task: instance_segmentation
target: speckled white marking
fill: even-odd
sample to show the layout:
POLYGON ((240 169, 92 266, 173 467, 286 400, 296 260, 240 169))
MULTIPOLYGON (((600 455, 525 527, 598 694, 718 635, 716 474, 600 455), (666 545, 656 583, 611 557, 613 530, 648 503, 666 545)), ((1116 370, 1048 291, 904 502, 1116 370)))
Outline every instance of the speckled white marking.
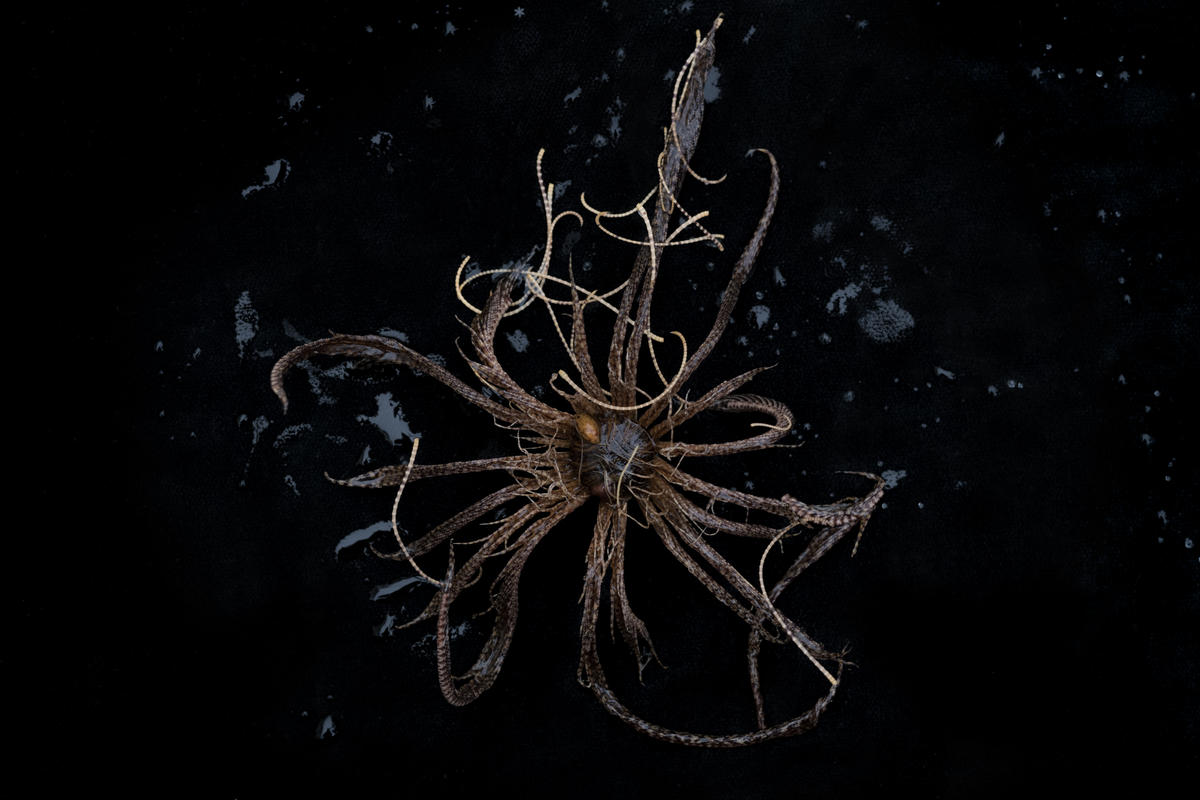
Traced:
POLYGON ((832 314, 835 313, 840 316, 846 315, 848 301, 858 296, 863 288, 860 284, 852 282, 846 286, 834 292, 827 303, 826 308, 827 312, 832 314))
POLYGON ((905 336, 915 325, 915 321, 910 313, 891 300, 877 300, 874 307, 859 318, 858 323, 861 329, 872 339, 878 342, 893 342, 905 336))
POLYGON ((235 326, 235 338, 238 347, 239 357, 244 358, 246 345, 255 337, 258 331, 259 319, 258 313, 252 306, 249 291, 243 291, 236 301, 234 310, 235 326))

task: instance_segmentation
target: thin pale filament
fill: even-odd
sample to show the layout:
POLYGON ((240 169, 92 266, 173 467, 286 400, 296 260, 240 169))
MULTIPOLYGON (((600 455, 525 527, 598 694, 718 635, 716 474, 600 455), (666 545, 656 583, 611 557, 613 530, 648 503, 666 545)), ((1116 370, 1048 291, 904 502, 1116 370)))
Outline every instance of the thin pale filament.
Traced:
POLYGON ((632 411, 647 407, 657 402, 673 393, 686 365, 687 343, 683 334, 678 331, 670 332, 679 337, 682 344, 683 354, 680 369, 659 395, 642 403, 631 405, 614 405, 591 396, 581 387, 571 379, 569 375, 562 370, 551 376, 551 382, 556 376, 561 378, 578 393, 587 397, 598 406, 614 411, 632 411))
POLYGON ((835 687, 838 683, 837 679, 821 664, 795 635, 792 630, 773 603, 765 586, 764 573, 765 561, 770 550, 776 544, 785 536, 792 526, 790 525, 778 533, 768 545, 761 556, 758 568, 759 587, 764 599, 781 629, 785 631, 791 640, 810 661, 827 679, 835 687))
POLYGON ((413 440, 413 446, 407 466, 393 502, 390 519, 393 534, 406 559, 417 573, 428 582, 440 588, 445 588, 443 582, 433 579, 418 566, 403 540, 399 531, 397 520, 397 512, 400 499, 413 469, 420 439, 419 437, 413 440))
POLYGON ((616 497, 619 499, 622 483, 626 473, 629 469, 640 447, 640 444, 635 446, 621 472, 618 478, 616 489, 616 497))

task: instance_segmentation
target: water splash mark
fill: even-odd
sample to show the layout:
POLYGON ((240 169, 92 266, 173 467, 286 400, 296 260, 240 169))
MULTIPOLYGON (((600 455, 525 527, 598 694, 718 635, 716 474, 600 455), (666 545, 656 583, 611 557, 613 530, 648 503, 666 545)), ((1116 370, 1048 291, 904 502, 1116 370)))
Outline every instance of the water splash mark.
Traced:
POLYGON ((308 337, 303 334, 288 320, 284 319, 281 324, 284 334, 294 341, 300 343, 304 343, 310 341, 312 337, 308 337))
POLYGON ((397 339, 402 342, 406 343, 410 342, 407 333, 388 327, 383 327, 378 330, 378 333, 383 336, 397 339))
POLYGON ((823 241, 827 243, 832 242, 834 226, 833 221, 827 221, 814 224, 811 231, 813 241, 823 241))
POLYGON ((754 306, 749 309, 750 315, 752 320, 758 329, 762 329, 770 319, 771 311, 766 305, 759 304, 754 306))
POLYGON ((421 576, 411 576, 398 580, 377 586, 371 591, 370 598, 373 601, 378 601, 388 597, 397 592, 409 586, 416 584, 423 584, 428 582, 421 576))
MULTIPOLYGON (((434 652, 436 648, 436 634, 430 633, 413 642, 411 646, 411 651, 424 656, 434 652)), ((459 639, 470 630, 471 620, 466 620, 458 625, 453 625, 449 626, 447 632, 449 640, 452 641, 459 639)))
POLYGON ((530 343, 528 336, 522 330, 518 329, 510 333, 505 334, 506 338, 515 351, 519 353, 525 353, 530 343))
POLYGON ((235 325, 235 338, 238 348, 239 358, 244 358, 246 346, 251 342, 258 333, 259 317, 251 302, 249 291, 243 291, 235 303, 234 311, 235 325))
POLYGON ((607 107, 605 113, 609 116, 608 125, 605 133, 598 133, 593 139, 593 146, 601 147, 611 142, 617 142, 620 138, 622 132, 621 123, 621 113, 625 105, 618 96, 611 105, 607 107))
POLYGON ((384 155, 392 150, 394 139, 393 134, 387 131, 379 130, 369 138, 368 143, 369 146, 368 151, 371 156, 380 156, 384 155))
MULTIPOLYGON (((554 184, 554 201, 560 201, 568 192, 573 180, 567 179, 554 184)), ((537 245, 525 258, 525 266, 529 267, 529 260, 532 256, 534 252, 540 251, 541 247, 537 245)), ((578 241, 580 237, 576 234, 574 237, 568 236, 566 241, 578 241)))
POLYGON ((377 410, 374 416, 360 415, 356 416, 357 422, 370 422, 380 429, 392 444, 397 444, 407 437, 410 441, 422 435, 410 428, 398 402, 394 400, 391 392, 386 392, 376 396, 377 410))
POLYGON ((326 715, 318 725, 316 733, 316 739, 321 740, 334 737, 336 734, 336 727, 331 715, 326 715))
POLYGON ((396 620, 396 615, 388 613, 374 631, 374 635, 377 637, 390 636, 394 632, 396 620))
POLYGON ((281 184, 286 178, 290 171, 290 166, 286 159, 279 159, 264 167, 265 179, 262 183, 249 185, 241 191, 241 197, 246 198, 252 194, 274 185, 281 184))
POLYGON ((884 485, 886 489, 893 489, 898 485, 899 481, 907 477, 907 470, 885 470, 880 473, 880 477, 884 480, 884 485))
POLYGON ((912 315, 892 300, 877 300, 875 306, 858 319, 858 325, 873 340, 879 342, 894 342, 904 337, 916 325, 912 315))
POLYGON ((335 546, 334 551, 335 559, 344 550, 369 539, 374 535, 391 529, 390 521, 385 520, 373 524, 363 528, 357 529, 347 534, 341 538, 335 546))
MULTIPOLYGON (((260 415, 251 422, 251 434, 252 438, 249 452, 243 470, 243 476, 238 486, 245 488, 246 484, 246 477, 257 446, 263 433, 269 427, 270 423, 266 417, 260 415)), ((243 414, 238 417, 237 424, 239 427, 245 422, 249 420, 248 415, 243 414)))
POLYGON ((872 228, 876 231, 883 232, 890 231, 893 226, 893 222, 888 218, 878 214, 873 216, 872 216, 869 222, 872 228))
POLYGON ((833 293, 826 305, 826 311, 829 313, 835 313, 840 316, 845 316, 849 300, 858 297, 863 287, 857 283, 851 282, 851 283, 833 293))
MULTIPOLYGON (((1024 382, 1009 378, 1004 383, 1006 388, 1011 390, 1016 389, 1024 389, 1024 382)), ((994 397, 999 395, 999 390, 995 384, 987 386, 987 390, 988 394, 994 397)))
POLYGON ((306 362, 302 366, 312 393, 319 405, 333 405, 337 403, 337 398, 325 391, 322 382, 322 378, 333 380, 346 380, 350 369, 349 365, 345 363, 339 363, 329 368, 320 368, 310 362, 306 362))
POLYGON ((277 449, 281 447, 299 436, 303 432, 312 430, 312 425, 308 423, 297 423, 289 426, 283 429, 275 438, 273 442, 273 447, 277 449))

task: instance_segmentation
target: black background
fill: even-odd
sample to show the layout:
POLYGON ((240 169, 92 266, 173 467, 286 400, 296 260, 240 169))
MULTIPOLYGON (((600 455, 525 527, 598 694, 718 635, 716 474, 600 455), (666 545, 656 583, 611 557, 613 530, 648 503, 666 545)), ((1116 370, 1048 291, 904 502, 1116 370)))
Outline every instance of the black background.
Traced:
MULTIPOLYGON (((606 796, 667 791, 693 796, 856 795, 907 786, 945 797, 1049 783, 1069 787, 1160 781, 1198 767, 1197 625, 1200 621, 1195 394, 1197 360, 1197 18, 1180 3, 609 3, 472 8, 442 3, 397 4, 354 11, 188 7, 137 15, 61 11, 17 20, 13 227, 29 248, 10 266, 17 368, 8 394, 31 411, 12 420, 24 445, 13 490, 4 671, 23 748, 57 760, 49 780, 226 797, 277 796, 285 790, 460 791, 480 787, 606 796), (695 467, 722 484, 820 501, 858 488, 838 470, 888 470, 898 478, 853 559, 839 547, 791 595, 788 606, 828 644, 849 644, 855 667, 815 732, 739 751, 699 751, 652 741, 623 726, 576 683, 579 595, 592 508, 575 513, 527 565, 517 636, 497 686, 472 706, 455 710, 438 693, 428 626, 378 635, 389 613, 403 620, 425 601, 419 587, 373 601, 372 589, 409 573, 339 540, 387 517, 391 496, 336 487, 321 476, 352 474, 367 447, 372 464, 403 462, 411 448, 366 421, 384 391, 397 400, 427 462, 512 452, 512 436, 426 378, 376 370, 289 380, 295 404, 285 419, 266 383, 273 358, 324 331, 398 332, 466 378, 452 272, 465 254, 492 268, 521 258, 543 239, 532 164, 543 146, 547 178, 610 208, 627 207, 650 187, 671 85, 667 79, 719 11, 717 99, 710 103, 694 167, 727 183, 690 194, 732 245, 724 255, 692 247, 668 260, 654 318, 698 342, 731 263, 765 198, 766 167, 742 154, 767 146, 782 165, 780 208, 733 325, 692 386, 696 393, 754 364, 778 364, 751 386, 792 406, 804 446, 695 467), (892 308, 894 340, 865 323, 892 308), (842 314, 835 295, 853 284, 842 314)), ((657 722, 719 733, 751 727, 740 627, 647 537, 634 539, 630 591, 669 669, 650 667, 640 688, 627 655, 612 648, 607 667, 631 704, 657 722)), ((565 361, 541 310, 502 327, 498 352, 524 386, 541 386, 565 361), (520 328, 531 344, 518 353, 504 335, 520 328)), ((410 532, 483 495, 489 481, 470 476, 410 487, 399 516, 410 532)), ((570 255, 586 286, 614 286, 633 254, 587 225, 570 255)), ((785 653, 767 672, 769 709, 778 720, 820 689, 800 658, 785 653)))

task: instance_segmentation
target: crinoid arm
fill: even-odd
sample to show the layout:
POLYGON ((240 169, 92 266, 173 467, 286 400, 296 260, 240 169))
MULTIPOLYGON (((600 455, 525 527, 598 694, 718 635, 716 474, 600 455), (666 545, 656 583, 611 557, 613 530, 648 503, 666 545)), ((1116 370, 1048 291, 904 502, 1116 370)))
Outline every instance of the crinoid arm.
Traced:
MULTIPOLYGON (((759 563, 759 587, 765 599, 773 607, 785 588, 808 567, 824 555, 858 523, 849 523, 838 527, 822 529, 813 538, 769 592, 766 588, 762 567, 770 550, 782 537, 785 530, 776 535, 763 553, 759 563)), ((751 628, 747 649, 748 668, 757 721, 760 729, 766 728, 764 703, 759 678, 759 657, 761 649, 762 629, 751 628)), ((794 638, 795 631, 788 631, 798 647, 829 677, 814 655, 806 649, 803 642, 794 638)), ((838 679, 831 679, 835 686, 840 678, 842 666, 846 663, 842 654, 838 654, 838 679)), ((774 616, 783 624, 779 617, 779 612, 775 609, 774 616)))
POLYGON ((558 421, 567 416, 562 412, 552 408, 526 392, 502 367, 494 351, 494 341, 498 326, 512 300, 511 295, 518 278, 514 273, 503 277, 492 293, 483 310, 470 323, 472 344, 479 361, 469 363, 477 377, 521 412, 519 421, 523 427, 551 434, 556 430, 558 421))
POLYGON ((710 407, 716 411, 760 413, 772 417, 772 423, 755 423, 765 429, 763 433, 736 441, 701 444, 695 444, 676 441, 658 449, 663 458, 690 456, 719 456, 768 448, 789 432, 794 424, 794 418, 788 407, 776 400, 755 395, 732 395, 718 401, 710 407))
POLYGON ((773 739, 797 735, 811 729, 837 691, 842 666, 838 665, 836 675, 826 692, 805 712, 782 722, 744 733, 728 734, 701 734, 677 730, 650 722, 631 711, 617 696, 609 685, 599 655, 597 641, 597 630, 604 583, 611 565, 603 556, 604 549, 593 546, 588 555, 588 568, 583 591, 583 617, 581 631, 580 679, 594 694, 605 709, 635 729, 654 738, 673 743, 705 747, 738 747, 773 739))
MULTIPOLYGON (((827 649, 801 629, 799 625, 778 613, 769 599, 718 552, 676 508, 665 509, 659 518, 659 528, 669 529, 686 546, 688 551, 697 555, 741 598, 737 607, 731 606, 754 628, 762 628, 764 621, 770 619, 777 621, 785 634, 796 640, 799 647, 811 658, 817 660, 839 660, 839 654, 827 649)), ((776 531, 775 539, 784 537, 792 529, 788 526, 776 531)), ((674 548, 672 553, 682 562, 681 554, 674 548)), ((696 574, 692 566, 689 570, 696 574)))
MULTIPOLYGON (((408 477, 409 483, 422 479, 497 470, 507 471, 518 470, 528 466, 530 459, 526 454, 493 458, 425 465, 415 465, 408 477)), ((399 485, 405 478, 406 465, 390 465, 362 473, 348 478, 330 480, 338 485, 361 488, 383 488, 399 485)))
POLYGON ((799 534, 795 521, 781 527, 727 521, 700 510, 669 486, 660 484, 638 500, 644 514, 669 552, 714 596, 748 624, 747 664, 758 729, 744 733, 703 734, 679 730, 652 723, 630 710, 608 685, 595 638, 604 580, 610 580, 608 599, 612 616, 624 614, 628 602, 624 594, 616 543, 622 543, 623 527, 614 522, 624 516, 624 508, 599 516, 589 555, 584 590, 584 617, 581 627, 580 678, 608 711, 641 732, 664 741, 705 747, 733 747, 800 734, 811 728, 836 693, 845 664, 844 652, 829 651, 778 610, 775 603, 788 585, 865 519, 861 517, 819 530, 769 591, 766 587, 761 569, 772 546, 786 536, 799 534), (801 714, 768 726, 766 720, 758 663, 763 638, 776 642, 790 640, 829 681, 829 689, 801 714), (717 521, 717 529, 741 535, 772 537, 759 565, 758 586, 754 585, 700 536, 697 520, 717 521))
POLYGON ((872 473, 862 472, 847 472, 875 481, 872 490, 862 498, 848 498, 835 504, 817 505, 809 505, 797 500, 789 495, 784 495, 782 499, 789 507, 788 516, 799 521, 815 522, 825 526, 838 526, 849 523, 860 523, 864 525, 883 497, 885 485, 884 479, 872 473))
POLYGON ((604 543, 608 552, 605 560, 610 571, 610 633, 618 631, 637 664, 639 679, 651 659, 663 665, 651 640, 647 625, 634 613, 627 595, 625 579, 625 550, 627 522, 627 503, 615 507, 603 505, 598 513, 595 527, 597 532, 611 531, 607 537, 593 535, 593 544, 604 543))
POLYGON ((289 401, 284 386, 285 375, 294 366, 315 356, 341 356, 384 364, 406 366, 429 375, 455 392, 464 399, 481 408, 499 420, 515 424, 521 420, 520 414, 493 401, 469 386, 437 363, 411 349, 397 339, 379 335, 349 335, 339 334, 297 346, 278 360, 271 370, 270 386, 281 402, 286 413, 289 401))
POLYGON ((644 208, 649 196, 632 209, 644 221, 647 246, 641 248, 622 294, 609 348, 608 376, 614 404, 622 405, 635 403, 637 376, 636 366, 644 332, 649 331, 649 309, 655 283, 660 252, 670 237, 671 219, 678 206, 676 198, 697 144, 704 113, 704 86, 715 57, 715 35, 723 20, 719 15, 706 36, 697 36, 697 43, 680 72, 673 95, 670 128, 665 134, 664 150, 659 159, 657 202, 651 219, 644 208), (632 316, 635 321, 633 332, 626 331, 626 320, 632 316))
POLYGON ((498 509, 507 503, 522 496, 522 490, 520 486, 509 485, 487 495, 433 528, 417 539, 406 544, 406 549, 394 552, 386 552, 379 550, 372 542, 371 547, 376 556, 392 560, 406 561, 429 552, 448 540, 455 534, 488 513, 498 509))
POLYGON ((656 439, 673 436, 673 429, 737 391, 743 385, 770 367, 757 367, 719 384, 697 400, 686 400, 678 397, 674 398, 679 404, 678 410, 669 411, 664 418, 649 428, 650 435, 656 439))
MULTIPOLYGON (((712 352, 727 326, 737 302, 742 287, 749 278, 764 241, 777 204, 780 182, 778 167, 775 156, 763 148, 755 151, 766 155, 770 164, 770 182, 767 202, 751 237, 743 249, 721 298, 721 302, 711 329, 699 346, 692 353, 679 378, 681 384, 687 381, 712 352)), ((657 418, 663 408, 659 406, 648 410, 643 417, 648 422, 657 418)))
MULTIPOLYGON (((586 500, 586 495, 560 501, 528 524, 509 547, 513 553, 495 581, 491 608, 495 615, 493 629, 473 665, 463 677, 454 676, 451 669, 449 622, 450 607, 457 594, 476 581, 484 559, 506 544, 526 520, 523 516, 514 515, 518 523, 503 526, 494 533, 458 574, 454 573, 453 548, 446 580, 437 599, 437 660, 439 685, 447 701, 454 705, 464 705, 476 699, 496 681, 513 638, 519 606, 519 582, 525 565, 534 548, 560 522, 586 500)), ((522 510, 533 509, 528 517, 541 513, 531 503, 522 510)))
POLYGON ((818 525, 828 527, 837 527, 852 519, 862 521, 869 517, 882 497, 883 484, 881 478, 869 473, 857 473, 876 480, 876 487, 862 500, 852 498, 834 505, 808 505, 787 495, 780 499, 762 496, 718 486, 679 469, 671 471, 671 482, 681 488, 701 495, 714 502, 724 502, 754 510, 767 512, 803 525, 818 525))

